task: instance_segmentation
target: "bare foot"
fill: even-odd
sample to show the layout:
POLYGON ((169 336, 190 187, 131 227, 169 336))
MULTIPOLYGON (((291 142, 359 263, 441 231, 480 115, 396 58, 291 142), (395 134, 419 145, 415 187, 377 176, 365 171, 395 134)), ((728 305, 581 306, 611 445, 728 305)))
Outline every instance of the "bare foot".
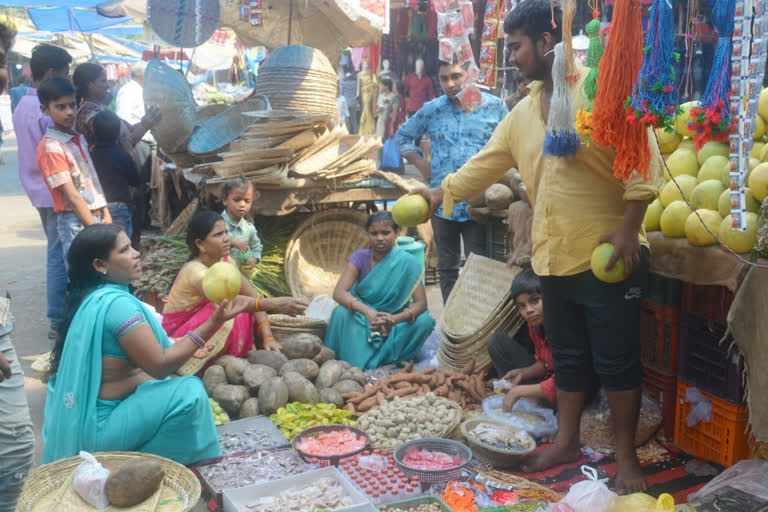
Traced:
POLYGON ((546 470, 553 467, 574 462, 580 459, 582 455, 580 450, 580 446, 578 442, 574 444, 558 444, 557 442, 549 448, 528 458, 521 466, 522 471, 528 473, 534 473, 546 470))
POLYGON ((646 491, 648 487, 645 476, 634 452, 631 456, 624 458, 617 458, 617 472, 615 480, 615 491, 620 495, 626 495, 634 493, 646 491))

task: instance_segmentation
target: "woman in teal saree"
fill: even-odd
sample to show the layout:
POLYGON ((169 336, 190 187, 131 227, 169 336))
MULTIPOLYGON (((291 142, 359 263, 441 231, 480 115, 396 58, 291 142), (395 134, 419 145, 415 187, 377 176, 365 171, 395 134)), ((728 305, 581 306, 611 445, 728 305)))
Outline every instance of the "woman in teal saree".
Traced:
POLYGON ((417 259, 405 251, 395 246, 398 228, 389 212, 378 212, 371 215, 366 226, 369 236, 370 248, 354 252, 334 291, 333 298, 339 304, 333 311, 325 337, 325 345, 333 350, 338 358, 365 370, 408 361, 414 358, 434 328, 435 322, 428 313, 426 294, 422 281, 423 271, 417 259))
POLYGON ((208 321, 173 342, 167 337, 154 313, 128 292, 128 284, 141 274, 139 255, 124 232, 114 225, 97 224, 85 228, 74 240, 68 255, 70 284, 65 319, 51 357, 51 376, 48 386, 43 429, 44 451, 43 464, 74 455, 81 451, 137 451, 156 454, 186 464, 222 455, 205 389, 197 377, 170 378, 172 374, 197 351, 210 349, 206 341, 221 324, 251 305, 246 301, 235 300, 218 306, 208 321))

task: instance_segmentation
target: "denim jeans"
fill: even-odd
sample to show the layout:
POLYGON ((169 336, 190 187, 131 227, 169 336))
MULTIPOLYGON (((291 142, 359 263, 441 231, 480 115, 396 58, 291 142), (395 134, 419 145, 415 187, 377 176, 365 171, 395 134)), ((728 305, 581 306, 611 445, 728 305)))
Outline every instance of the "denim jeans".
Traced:
MULTIPOLYGON (((58 234, 61 244, 65 267, 68 273, 69 267, 69 263, 67 257, 71 244, 78 233, 84 229, 84 226, 76 214, 69 212, 60 212, 54 214, 53 218, 56 222, 58 234)), ((101 222, 101 216, 93 215, 97 223, 101 222)))
POLYGON ((51 329, 57 329, 62 321, 63 312, 68 283, 67 272, 64 259, 64 255, 58 233, 57 225, 52 208, 37 208, 47 237, 46 274, 47 315, 51 329))
POLYGON ((133 215, 129 207, 123 203, 109 203, 108 206, 109 211, 112 218, 112 223, 121 227, 130 239, 132 235, 132 217, 133 215))
POLYGON ((460 222, 433 216, 431 220, 438 252, 438 271, 443 302, 446 303, 453 287, 458 278, 461 259, 461 242, 463 238, 465 256, 471 253, 487 256, 486 237, 486 227, 473 221, 460 222))
POLYGON ((12 361, 11 366, 12 374, 11 378, 0 382, 0 512, 11 512, 15 510, 16 503, 29 470, 33 462, 35 438, 24 388, 24 374, 9 335, 13 329, 13 318, 9 315, 5 326, 0 325, 0 352, 7 359, 12 361))

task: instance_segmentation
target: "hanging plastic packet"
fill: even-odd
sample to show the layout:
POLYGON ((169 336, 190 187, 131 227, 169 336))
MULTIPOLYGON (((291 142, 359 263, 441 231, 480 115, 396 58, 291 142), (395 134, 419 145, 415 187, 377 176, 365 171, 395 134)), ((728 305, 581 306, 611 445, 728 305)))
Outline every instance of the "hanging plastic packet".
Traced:
POLYGON ((464 110, 469 111, 473 111, 483 105, 482 93, 476 86, 472 85, 464 89, 456 96, 459 100, 464 110))
POLYGON ((475 64, 474 59, 463 66, 466 72, 466 76, 462 85, 463 89, 469 87, 478 82, 480 78, 480 70, 476 64, 475 64))
POLYGON ((456 10, 460 8, 460 0, 434 0, 434 6, 435 10, 438 14, 445 13, 456 10))
POLYGON ((457 11, 452 11, 450 12, 437 14, 437 32, 439 38, 458 38, 466 34, 465 33, 461 12, 457 11))
POLYGON ((461 6, 460 10, 462 19, 462 24, 466 33, 469 34, 474 34, 474 25, 475 21, 474 10, 473 5, 471 1, 465 1, 461 6))
POLYGON ((465 35, 459 39, 459 44, 455 46, 456 53, 458 61, 458 64, 463 65, 469 62, 474 62, 474 57, 472 48, 468 37, 465 35))
POLYGON ((109 507, 110 503, 105 490, 105 486, 111 472, 102 466, 89 452, 82 451, 78 454, 84 461, 77 469, 73 476, 72 486, 80 497, 85 501, 94 507, 103 510, 109 507))
POLYGON ((453 57, 454 53, 454 45, 453 40, 444 38, 439 39, 439 54, 438 59, 443 62, 452 62, 453 57))

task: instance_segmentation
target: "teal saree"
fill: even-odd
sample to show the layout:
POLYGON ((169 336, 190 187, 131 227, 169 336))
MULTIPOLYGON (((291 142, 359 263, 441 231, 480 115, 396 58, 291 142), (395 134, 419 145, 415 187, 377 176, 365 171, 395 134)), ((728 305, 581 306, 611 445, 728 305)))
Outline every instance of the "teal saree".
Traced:
POLYGON ((48 463, 66 457, 77 455, 81 451, 136 451, 160 455, 184 464, 190 464, 203 459, 220 456, 221 452, 209 403, 201 381, 195 377, 168 378, 161 380, 152 380, 139 385, 134 392, 121 400, 102 400, 98 398, 101 387, 105 318, 117 299, 134 301, 164 350, 172 344, 154 315, 123 286, 109 284, 100 287, 87 296, 76 313, 69 329, 58 371, 49 381, 42 435, 45 445, 42 463, 48 463))
MULTIPOLYGON (((349 311, 346 307, 337 306, 333 311, 326 334, 324 342, 326 346, 334 350, 337 359, 346 361, 365 370, 408 361, 414 358, 434 328, 435 322, 427 310, 418 316, 411 322, 403 322, 394 326, 385 340, 375 335, 372 339, 370 323, 362 313, 349 311)), ((350 293, 362 303, 376 310, 394 314, 402 312, 412 301, 413 295, 422 278, 422 268, 416 258, 398 247, 394 247, 373 269, 366 277, 351 288, 350 293)))

